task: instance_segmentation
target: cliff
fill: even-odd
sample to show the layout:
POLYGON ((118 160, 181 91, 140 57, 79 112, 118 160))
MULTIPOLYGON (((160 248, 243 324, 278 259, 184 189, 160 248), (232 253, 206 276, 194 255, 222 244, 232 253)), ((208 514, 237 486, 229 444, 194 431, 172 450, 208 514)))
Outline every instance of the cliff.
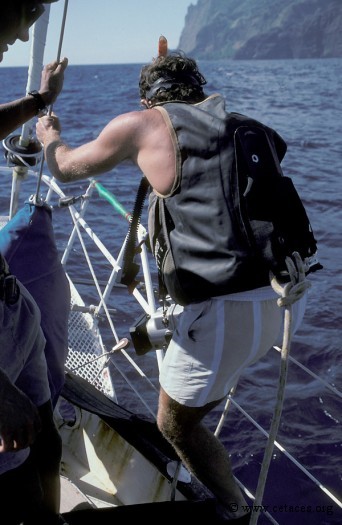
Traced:
POLYGON ((194 58, 207 60, 228 58, 239 59, 315 58, 342 57, 342 0, 263 0, 198 0, 196 5, 190 4, 185 20, 185 25, 180 38, 178 48, 194 58))

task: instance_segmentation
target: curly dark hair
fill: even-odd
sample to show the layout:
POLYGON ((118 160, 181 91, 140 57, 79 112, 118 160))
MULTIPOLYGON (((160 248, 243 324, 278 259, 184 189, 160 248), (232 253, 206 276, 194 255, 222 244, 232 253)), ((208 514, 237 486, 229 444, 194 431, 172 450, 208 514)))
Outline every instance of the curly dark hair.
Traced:
POLYGON ((158 57, 152 61, 152 63, 144 66, 141 71, 139 84, 140 98, 149 100, 154 104, 177 100, 192 103, 200 102, 205 97, 202 86, 206 84, 206 80, 200 72, 194 59, 187 57, 183 52, 175 52, 167 55, 158 57))

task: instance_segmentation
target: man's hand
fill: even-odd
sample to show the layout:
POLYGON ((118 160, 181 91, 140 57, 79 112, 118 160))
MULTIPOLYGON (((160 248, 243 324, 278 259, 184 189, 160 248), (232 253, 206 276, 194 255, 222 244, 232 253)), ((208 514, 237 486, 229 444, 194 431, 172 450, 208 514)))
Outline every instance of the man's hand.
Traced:
POLYGON ((39 92, 47 106, 53 104, 61 91, 63 86, 64 78, 64 72, 68 64, 68 59, 64 58, 59 62, 55 61, 48 64, 44 67, 41 78, 41 83, 40 87, 39 92))
POLYGON ((1 373, 0 376, 0 452, 17 451, 31 445, 35 440, 37 435, 41 429, 41 423, 37 408, 24 393, 11 383, 5 374, 1 373))
POLYGON ((50 139, 54 138, 55 140, 59 140, 59 136, 61 131, 60 121, 56 115, 52 113, 52 116, 43 116, 39 118, 36 124, 36 134, 39 141, 44 145, 47 135, 49 135, 50 139))

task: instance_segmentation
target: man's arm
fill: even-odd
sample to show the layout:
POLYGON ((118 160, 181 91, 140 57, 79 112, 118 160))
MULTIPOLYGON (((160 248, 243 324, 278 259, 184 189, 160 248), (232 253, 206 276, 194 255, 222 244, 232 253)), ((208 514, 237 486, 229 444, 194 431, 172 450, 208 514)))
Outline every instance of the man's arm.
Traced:
POLYGON ((37 137, 44 144, 46 162, 51 173, 60 181, 65 183, 86 178, 110 171, 114 166, 127 159, 136 162, 139 141, 142 125, 142 112, 131 112, 115 118, 104 128, 96 139, 76 148, 71 148, 61 140, 61 129, 59 120, 55 115, 41 117, 36 125, 37 137))
POLYGON ((61 62, 55 61, 45 66, 42 74, 39 92, 40 97, 35 97, 31 95, 26 96, 11 102, 0 105, 0 141, 6 137, 20 126, 38 114, 42 105, 48 106, 54 102, 61 91, 63 86, 64 76, 64 70, 66 69, 68 61, 65 57, 61 62))
POLYGON ((10 381, 6 374, 0 368, 0 453, 3 452, 17 450, 28 447, 34 442, 37 435, 41 429, 41 424, 39 415, 37 409, 27 396, 14 385, 10 381))
POLYGON ((37 137, 44 146, 47 165, 52 175, 63 184, 99 175, 111 171, 115 166, 124 161, 130 161, 137 166, 145 175, 154 189, 161 194, 167 195, 172 189, 176 174, 176 145, 160 111, 150 109, 142 111, 135 111, 120 115, 107 124, 96 139, 88 143, 72 149, 62 140, 59 119, 54 115, 49 117, 45 116, 39 119, 36 125, 37 137))

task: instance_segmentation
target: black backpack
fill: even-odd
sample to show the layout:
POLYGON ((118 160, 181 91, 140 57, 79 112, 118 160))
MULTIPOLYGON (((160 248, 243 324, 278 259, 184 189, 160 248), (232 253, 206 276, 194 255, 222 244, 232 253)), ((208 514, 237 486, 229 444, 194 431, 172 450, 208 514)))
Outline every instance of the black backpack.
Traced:
POLYGON ((323 268, 316 258, 317 243, 309 220, 303 204, 290 178, 283 175, 278 157, 265 131, 260 127, 248 125, 237 127, 234 137, 237 167, 236 172, 239 197, 240 217, 244 224, 250 245, 266 263, 271 271, 278 277, 286 276, 287 272, 285 257, 292 257, 293 252, 298 252, 305 264, 306 274, 323 268))
MULTIPOLYGON (((306 274, 323 268, 317 258, 317 245, 307 213, 291 179, 283 175, 277 153, 264 128, 248 124, 240 126, 234 132, 234 143, 237 168, 235 172, 236 179, 233 185, 238 193, 237 205, 240 219, 243 225, 251 251, 260 258, 278 279, 287 278, 286 257, 291 257, 295 251, 299 253, 305 265, 306 274)), ((136 283, 135 278, 139 270, 139 265, 134 262, 135 256, 139 250, 136 245, 136 237, 142 208, 147 191, 150 187, 146 177, 142 177, 136 199, 124 254, 124 261, 121 278, 121 283, 133 288, 136 283)))

